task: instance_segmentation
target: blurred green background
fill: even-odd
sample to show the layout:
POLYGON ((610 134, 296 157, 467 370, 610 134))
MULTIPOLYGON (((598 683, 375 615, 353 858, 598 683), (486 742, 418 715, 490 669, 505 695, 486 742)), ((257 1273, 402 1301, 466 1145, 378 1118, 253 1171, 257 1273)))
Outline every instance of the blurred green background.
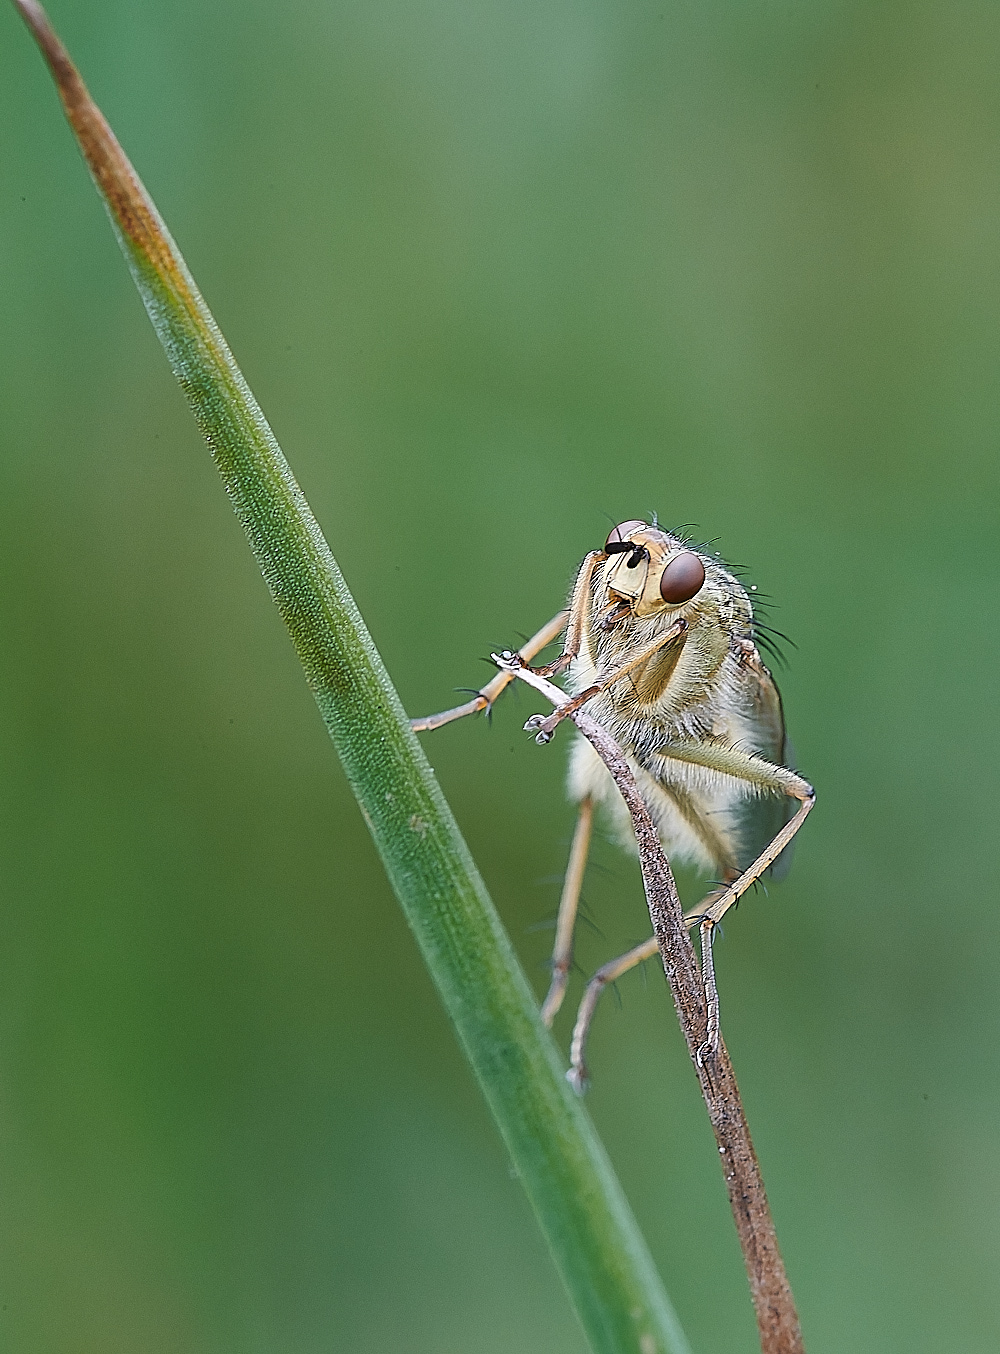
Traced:
MULTIPOLYGON (((52 1, 51 16, 166 217, 321 520, 410 712, 437 710, 490 674, 481 659, 557 609, 579 560, 615 520, 657 512, 667 525, 693 523, 777 601, 772 621, 799 644, 781 681, 800 766, 820 792, 789 880, 743 905, 717 949, 724 1016, 811 1353, 840 1351, 994 1351, 1000 1342, 996 827, 997 497, 1000 170, 1000 8, 985 4, 395 0, 52 1)), ((23 1354, 311 1354, 324 1350, 582 1354, 584 1340, 383 875, 283 631, 134 290, 33 44, 10 8, 0 10, 0 354, 5 375, 0 495, 3 899, 0 952, 0 1345, 23 1354)), ((652 969, 605 1003, 593 1037, 591 1106, 697 1353, 754 1350, 755 1326, 713 1144, 661 979, 652 969)), ((537 705, 528 694, 424 741, 538 991, 573 817, 562 791, 567 738, 542 751, 519 729, 537 705)), ((648 932, 635 865, 600 842, 578 954, 584 972, 648 932)))

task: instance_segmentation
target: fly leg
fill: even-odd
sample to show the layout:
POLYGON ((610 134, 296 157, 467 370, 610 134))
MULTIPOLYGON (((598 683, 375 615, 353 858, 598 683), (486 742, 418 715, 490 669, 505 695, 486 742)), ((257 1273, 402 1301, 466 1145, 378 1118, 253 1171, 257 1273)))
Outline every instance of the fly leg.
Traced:
POLYGON ((798 809, 794 815, 780 830, 769 845, 745 872, 722 892, 718 898, 702 916, 694 919, 716 925, 725 914, 774 862, 794 836, 815 804, 815 792, 807 782, 801 781, 801 789, 785 791, 800 801, 798 809))
POLYGON ((546 1026, 550 1026, 564 999, 573 955, 574 929, 590 842, 593 817, 593 799, 588 795, 581 801, 558 911, 552 961, 552 975, 549 990, 541 1008, 541 1017, 546 1026))
MULTIPOLYGON (((571 1065, 567 1078, 580 1094, 586 1087, 588 1076, 584 1056, 584 1047, 599 999, 606 987, 634 967, 657 954, 659 948, 655 938, 651 938, 598 969, 588 984, 580 1006, 572 1037, 570 1052, 571 1065)), ((686 921, 702 923, 702 968, 709 1016, 703 1052, 717 1048, 719 1033, 719 1006, 711 952, 714 924, 706 915, 711 904, 727 892, 725 884, 710 892, 698 907, 684 917, 686 921)))
MULTIPOLYGON (((500 672, 470 700, 462 705, 440 713, 411 720, 410 725, 415 732, 429 731, 465 716, 485 709, 489 709, 513 678, 513 673, 500 672)), ((564 608, 524 644, 518 652, 524 661, 528 662, 557 637, 567 625, 567 612, 564 608)))
POLYGON ((659 651, 682 636, 687 631, 687 622, 679 618, 652 643, 616 670, 559 707, 546 717, 538 715, 531 717, 524 726, 525 730, 535 733, 536 742, 544 744, 550 741, 558 724, 565 718, 573 713, 594 696, 611 687, 630 672, 644 664, 659 651))
POLYGON ((701 924, 700 930, 702 979, 705 991, 706 1003, 706 1037, 696 1054, 698 1065, 702 1066, 705 1057, 714 1057, 718 1051, 720 1034, 719 1001, 715 977, 713 949, 714 924, 706 918, 701 924))
POLYGON ((592 579, 596 567, 608 557, 604 550, 596 550, 588 553, 579 569, 570 600, 563 651, 554 661, 535 670, 538 675, 548 678, 563 672, 579 654, 590 608, 592 579))
POLYGON ((605 988, 637 965, 658 954, 658 945, 654 936, 598 969, 588 984, 579 1008, 570 1046, 570 1067, 567 1078, 578 1094, 582 1094, 587 1085, 588 1077, 584 1056, 584 1047, 597 1004, 605 988))
POLYGON ((729 745, 707 742, 673 743, 665 750, 669 758, 717 771, 752 785, 758 793, 783 794, 799 802, 799 808, 751 865, 714 897, 707 909, 704 904, 684 918, 690 923, 708 921, 714 926, 775 861, 796 834, 815 803, 815 793, 811 785, 795 772, 729 745))
MULTIPOLYGON (((577 575, 568 609, 562 610, 523 645, 517 653, 526 665, 565 629, 566 633, 563 650, 553 662, 537 669, 538 674, 546 678, 564 671, 579 653, 589 610, 592 578, 597 565, 607 558, 606 552, 594 550, 586 556, 577 575)), ((514 677, 514 673, 502 671, 466 703, 437 714, 411 720, 411 728, 416 732, 429 731, 467 715, 489 708, 514 677)))
POLYGON ((726 892, 728 887, 738 876, 738 872, 734 869, 723 874, 725 882, 718 885, 707 894, 696 907, 685 913, 684 920, 689 927, 700 923, 708 917, 712 905, 726 892))

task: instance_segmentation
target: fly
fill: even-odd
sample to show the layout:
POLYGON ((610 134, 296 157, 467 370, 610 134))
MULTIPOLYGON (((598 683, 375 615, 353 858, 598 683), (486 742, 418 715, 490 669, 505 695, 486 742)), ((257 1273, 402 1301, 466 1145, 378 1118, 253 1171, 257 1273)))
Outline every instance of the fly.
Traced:
MULTIPOLYGON (((790 863, 790 842, 816 800, 812 787, 793 769, 779 691, 757 648, 753 607, 747 588, 714 556, 692 549, 682 538, 635 518, 615 526, 602 549, 589 552, 579 569, 568 605, 521 648, 520 657, 527 663, 565 630, 563 650, 553 662, 532 670, 547 678, 563 673, 571 700, 546 717, 533 716, 526 725, 539 743, 548 743, 567 714, 584 705, 624 751, 668 857, 708 872, 719 882, 686 917, 687 923, 713 927, 766 870, 781 878, 790 863)), ((540 1012, 550 1026, 564 999, 572 963, 575 924, 596 809, 604 812, 623 846, 636 849, 629 814, 613 780, 591 745, 577 734, 570 752, 569 793, 579 810, 557 917, 550 986, 540 1012)), ((586 1083, 585 1041, 602 990, 658 951, 653 937, 598 969, 586 986, 571 1040, 569 1077, 579 1089, 586 1083)), ((513 677, 504 670, 463 706, 413 722, 414 730, 429 730, 477 710, 488 709, 513 677)))

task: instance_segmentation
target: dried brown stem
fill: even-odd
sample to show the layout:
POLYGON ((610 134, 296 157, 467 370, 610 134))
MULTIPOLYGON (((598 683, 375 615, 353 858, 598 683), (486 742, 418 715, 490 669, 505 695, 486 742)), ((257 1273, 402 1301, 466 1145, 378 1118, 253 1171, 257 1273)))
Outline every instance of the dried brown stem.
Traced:
MULTIPOLYGON (((714 1016, 711 1020, 706 992, 668 859, 622 749, 602 726, 580 709, 566 714, 593 746, 615 780, 631 815, 650 916, 675 1006, 718 1145, 726 1186, 747 1270, 758 1326, 762 1354, 805 1354, 800 1325, 732 1064, 714 1016)), ((569 704, 565 692, 521 667, 516 674, 559 707, 569 704)), ((496 660, 509 671, 518 660, 505 653, 496 660)))
POLYGON ((666 975, 719 1148, 727 1190, 748 1273, 763 1354, 803 1354, 804 1346, 793 1297, 787 1278, 764 1185, 741 1100, 735 1074, 720 1031, 713 1040, 705 991, 670 867, 651 818, 621 749, 600 725, 580 710, 568 716, 595 748, 615 780, 631 814, 647 901, 666 975))
POLYGON ((166 227, 106 120, 92 99, 80 75, 53 29, 39 0, 12 0, 36 40, 53 75, 66 115, 97 185, 126 241, 145 256, 169 285, 185 298, 190 292, 190 281, 179 267, 166 227))

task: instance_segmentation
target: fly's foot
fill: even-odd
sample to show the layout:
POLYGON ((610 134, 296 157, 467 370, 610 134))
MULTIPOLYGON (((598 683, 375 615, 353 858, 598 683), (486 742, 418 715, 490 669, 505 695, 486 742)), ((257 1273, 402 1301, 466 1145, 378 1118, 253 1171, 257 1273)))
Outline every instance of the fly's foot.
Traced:
POLYGON ((526 731, 536 732, 536 742, 544 744, 550 741, 560 722, 573 714, 593 696, 601 691, 601 685, 595 685, 566 702, 546 717, 534 716, 524 726, 526 731))
POLYGON ((559 722, 578 707, 580 700, 567 701, 558 690, 545 681, 537 681, 538 673, 528 665, 522 655, 508 650, 491 654, 492 659, 502 671, 511 675, 521 675, 530 685, 538 687, 547 695, 552 694, 552 699, 564 701, 557 710, 548 716, 534 715, 524 724, 524 729, 535 734, 536 742, 543 745, 550 741, 559 722))
POLYGON ((490 658, 502 671, 513 673, 526 666, 525 661, 520 654, 509 650, 504 650, 499 653, 491 653, 490 658))
POLYGON ((523 726, 525 732, 535 733, 535 742, 543 746, 551 741, 560 718, 554 715, 544 716, 539 713, 530 717, 523 726))
POLYGON ((585 1065, 581 1062, 570 1067, 564 1077, 579 1097, 583 1097, 589 1085, 589 1076, 585 1065))
POLYGON ((545 729, 546 716, 539 714, 535 714, 526 721, 523 727, 524 731, 535 734, 535 741, 540 745, 544 745, 551 741, 552 733, 545 729))

